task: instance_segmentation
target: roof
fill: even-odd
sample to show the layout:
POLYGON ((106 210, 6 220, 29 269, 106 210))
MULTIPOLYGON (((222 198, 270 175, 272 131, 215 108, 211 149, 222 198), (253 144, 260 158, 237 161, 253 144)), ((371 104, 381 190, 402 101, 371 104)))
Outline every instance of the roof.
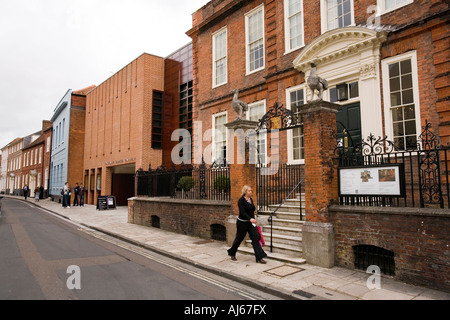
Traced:
POLYGON ((96 87, 95 85, 91 85, 91 86, 78 90, 72 92, 72 94, 81 95, 87 95, 88 91, 89 92, 96 87))
POLYGON ((45 142, 45 135, 43 134, 41 134, 37 139, 22 149, 22 150, 26 150, 34 147, 37 145, 46 143, 45 142))

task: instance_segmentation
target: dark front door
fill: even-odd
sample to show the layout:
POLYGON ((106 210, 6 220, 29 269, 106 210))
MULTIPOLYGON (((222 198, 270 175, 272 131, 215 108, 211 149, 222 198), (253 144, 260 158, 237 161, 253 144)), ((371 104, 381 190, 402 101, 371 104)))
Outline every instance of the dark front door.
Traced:
POLYGON ((338 147, 344 148, 344 150, 353 151, 353 148, 361 144, 361 127, 360 106, 360 102, 341 106, 338 111, 336 115, 337 129, 337 137, 338 147))
POLYGON ((124 206, 128 205, 128 198, 133 197, 134 195, 134 174, 112 174, 112 193, 116 198, 116 206, 124 206))

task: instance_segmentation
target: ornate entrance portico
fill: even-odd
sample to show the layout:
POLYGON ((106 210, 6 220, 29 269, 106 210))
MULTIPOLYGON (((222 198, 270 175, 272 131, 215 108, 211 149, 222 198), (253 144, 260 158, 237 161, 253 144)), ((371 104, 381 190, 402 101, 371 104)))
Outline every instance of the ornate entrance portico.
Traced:
MULTIPOLYGON (((361 136, 365 137, 372 133, 377 136, 383 136, 379 64, 380 58, 380 46, 386 39, 387 31, 377 31, 363 27, 346 27, 332 30, 324 33, 306 46, 293 62, 294 67, 305 74, 305 80, 309 77, 311 70, 311 63, 316 63, 318 75, 327 80, 330 88, 343 83, 358 82, 359 88, 359 100, 361 108, 361 136)), ((311 91, 307 86, 306 91, 307 100, 311 98, 311 91)), ((329 91, 324 93, 324 100, 330 100, 329 91)))

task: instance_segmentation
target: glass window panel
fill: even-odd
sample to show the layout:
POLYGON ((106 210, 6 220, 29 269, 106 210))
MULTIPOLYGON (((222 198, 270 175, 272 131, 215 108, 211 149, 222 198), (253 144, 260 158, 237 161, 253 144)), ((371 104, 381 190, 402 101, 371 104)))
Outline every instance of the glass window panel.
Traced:
POLYGON ((403 120, 403 115, 402 108, 393 108, 392 110, 392 114, 393 120, 394 122, 403 120))
POLYGON ((395 92, 397 93, 391 93, 391 106, 394 106, 401 105, 401 96, 400 92, 395 92))
POLYGON ((402 100, 403 104, 409 104, 414 102, 413 95, 413 91, 412 89, 410 90, 406 90, 402 92, 402 100))
POLYGON ((337 91, 336 87, 334 87, 330 89, 330 102, 336 102, 337 100, 337 91))
POLYGON ((408 89, 413 87, 412 80, 412 74, 409 74, 402 76, 401 81, 403 90, 408 89))
POLYGON ((405 124, 405 134, 407 135, 416 134, 416 124, 415 120, 411 120, 413 121, 406 121, 405 124))
POLYGON ((403 136, 404 134, 403 122, 393 123, 394 134, 394 138, 395 137, 403 136))
POLYGON ((354 83, 350 83, 349 87, 350 91, 350 98, 354 98, 359 96, 359 87, 358 82, 352 82, 354 83))
POLYGON ((406 148, 409 149, 416 149, 417 147, 417 137, 416 135, 406 136, 406 148))
POLYGON ((401 90, 400 89, 400 79, 399 77, 395 77, 390 79, 390 91, 392 92, 401 90))
POLYGON ((403 74, 410 73, 412 72, 411 61, 412 60, 408 59, 400 62, 401 69, 401 73, 403 74))
POLYGON ((415 117, 415 110, 414 105, 411 105, 404 108, 404 116, 406 120, 409 119, 414 119, 415 117))
POLYGON ((399 63, 394 63, 389 65, 389 77, 391 77, 391 78, 399 75, 399 63))
POLYGON ((405 145, 404 138, 402 137, 400 138, 395 138, 394 140, 394 144, 397 150, 405 150, 405 145))

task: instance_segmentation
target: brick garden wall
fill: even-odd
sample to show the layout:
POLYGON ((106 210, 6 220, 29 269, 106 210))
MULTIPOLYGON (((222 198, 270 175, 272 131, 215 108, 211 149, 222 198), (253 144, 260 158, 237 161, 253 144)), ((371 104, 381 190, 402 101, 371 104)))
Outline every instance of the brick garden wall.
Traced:
POLYGON ((450 233, 450 210, 435 209, 403 208, 362 207, 340 206, 330 206, 329 211, 329 218, 334 227, 336 246, 335 261, 336 265, 350 268, 354 268, 354 256, 352 246, 360 244, 374 245, 394 252, 395 266, 395 279, 409 283, 450 291, 450 233))
POLYGON ((225 227, 229 216, 232 215, 231 202, 227 201, 191 200, 185 200, 166 198, 131 198, 128 203, 128 223, 136 224, 151 227, 152 223, 151 216, 155 215, 160 218, 160 228, 168 231, 207 239, 211 239, 211 225, 215 224, 219 224, 225 227))

